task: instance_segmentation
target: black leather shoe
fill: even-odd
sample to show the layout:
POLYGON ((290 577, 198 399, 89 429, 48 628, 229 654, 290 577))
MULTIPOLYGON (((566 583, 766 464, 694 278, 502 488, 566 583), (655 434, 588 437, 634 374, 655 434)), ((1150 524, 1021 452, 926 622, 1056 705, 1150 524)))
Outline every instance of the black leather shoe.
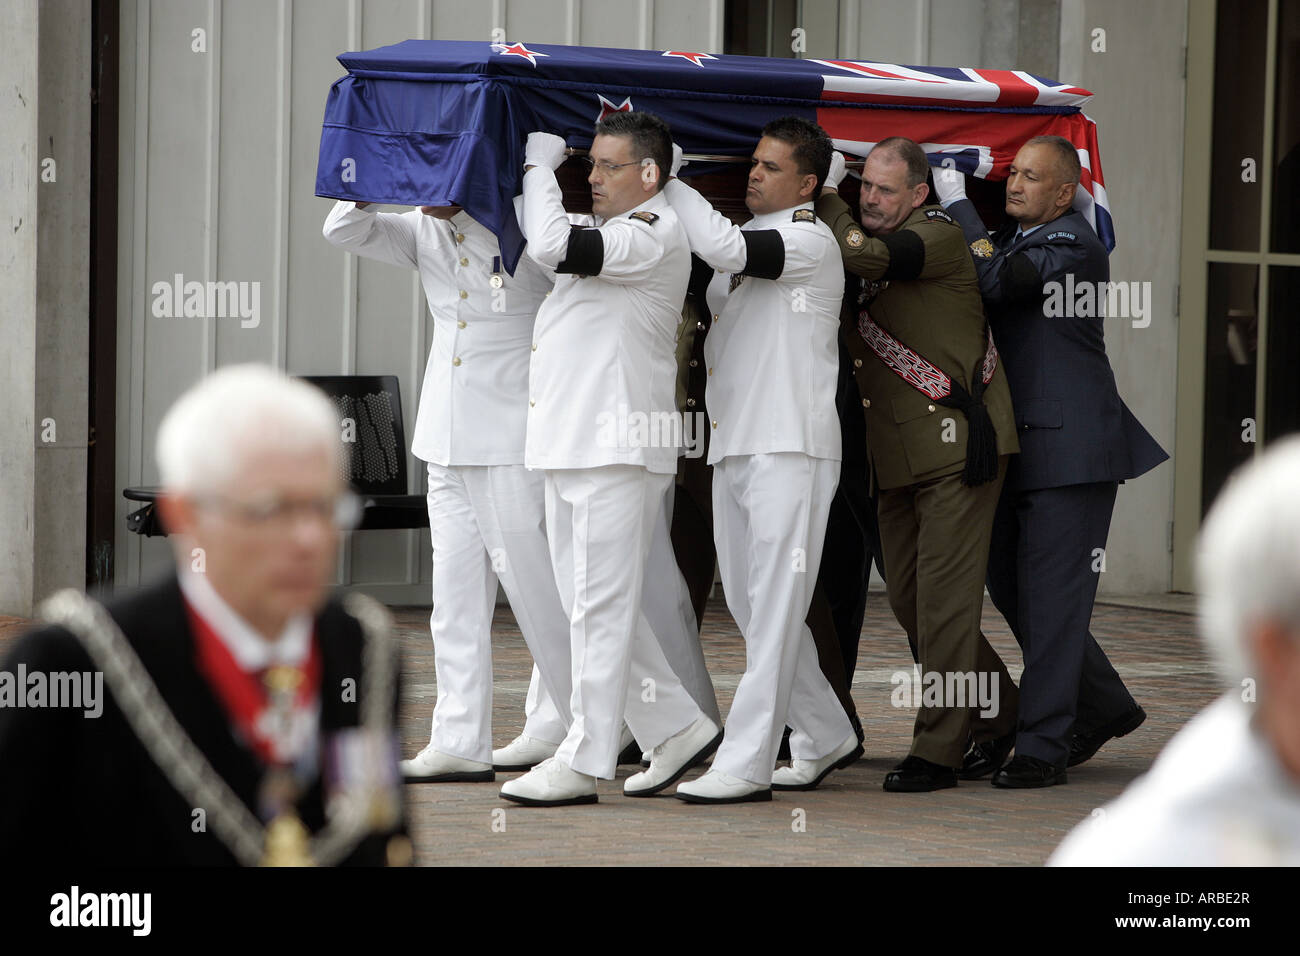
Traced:
POLYGON ((631 743, 621 751, 617 759, 618 765, 637 765, 648 766, 648 762, 642 761, 642 749, 634 738, 631 743))
POLYGON ((1016 735, 1014 731, 1005 736, 981 743, 974 743, 966 754, 961 767, 956 773, 959 778, 965 780, 980 779, 1001 768, 1014 746, 1016 735))
POLYGON ((850 722, 858 739, 859 744, 864 744, 865 740, 865 732, 860 719, 856 713, 849 715, 850 722))
POLYGON ((1066 768, 1055 766, 1032 756, 1017 754, 1007 765, 996 772, 991 781, 994 787, 1010 789, 1021 789, 1038 788, 1067 783, 1066 768))
POLYGON ((1112 739, 1124 736, 1136 729, 1145 721, 1147 714, 1140 705, 1089 733, 1075 735, 1071 738, 1067 766, 1071 767, 1081 764, 1092 758, 1103 745, 1112 739))
POLYGON ((895 792, 926 792, 958 786, 956 774, 953 768, 933 763, 910 754, 896 767, 887 774, 883 786, 886 791, 895 792))
POLYGON ((792 759, 789 740, 791 732, 791 728, 785 727, 778 749, 777 758, 778 761, 792 759))

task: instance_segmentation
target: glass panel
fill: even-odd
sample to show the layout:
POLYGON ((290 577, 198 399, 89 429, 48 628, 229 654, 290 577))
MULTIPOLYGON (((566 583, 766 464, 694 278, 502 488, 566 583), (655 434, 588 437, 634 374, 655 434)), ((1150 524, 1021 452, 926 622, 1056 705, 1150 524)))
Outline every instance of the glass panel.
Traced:
POLYGON ((1261 201, 1258 164, 1267 160, 1262 156, 1264 76, 1267 21, 1267 0, 1244 0, 1217 4, 1211 179, 1210 249, 1256 252, 1259 248, 1261 201), (1253 181, 1243 181, 1245 159, 1254 162, 1253 181))
POLYGON ((1207 329, 1205 387, 1202 516, 1218 493, 1229 473, 1252 456, 1256 444, 1248 439, 1255 438, 1255 389, 1257 358, 1257 325, 1258 267, 1254 265, 1211 263, 1208 268, 1206 325, 1207 329))
POLYGON ((1274 252, 1300 253, 1300 0, 1283 0, 1279 7, 1277 60, 1277 74, 1274 88, 1276 105, 1274 139, 1276 149, 1271 216, 1271 247, 1274 252))
POLYGON ((1300 431, 1300 267, 1275 266, 1269 269, 1269 295, 1267 344, 1265 356, 1266 367, 1265 428, 1267 441, 1272 441, 1286 434, 1300 431))

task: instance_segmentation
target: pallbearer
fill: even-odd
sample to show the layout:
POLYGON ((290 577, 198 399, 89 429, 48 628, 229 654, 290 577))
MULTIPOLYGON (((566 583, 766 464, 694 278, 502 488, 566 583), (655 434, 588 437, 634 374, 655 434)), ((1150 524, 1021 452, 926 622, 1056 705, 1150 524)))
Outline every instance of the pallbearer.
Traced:
POLYGON ((737 228, 681 180, 672 180, 665 191, 689 238, 692 250, 717 270, 707 294, 713 321, 704 347, 708 370, 706 399, 710 420, 714 536, 726 601, 746 641, 747 667, 729 712, 726 736, 708 774, 678 787, 676 796, 697 804, 770 800, 772 789, 814 789, 831 770, 847 765, 863 753, 856 733, 820 668, 812 636, 805 622, 817 576, 828 513, 838 480, 841 440, 835 401, 838 370, 838 316, 844 283, 834 237, 813 213, 813 200, 828 171, 832 150, 828 136, 815 124, 793 117, 770 122, 754 151, 746 203, 755 218, 737 228), (791 726, 792 765, 772 773, 785 723, 791 726))
POLYGON ((624 714, 640 745, 655 752, 649 771, 628 778, 624 792, 640 796, 659 792, 715 748, 722 732, 686 691, 673 672, 640 608, 647 555, 657 513, 675 474, 681 423, 674 430, 676 376, 675 341, 690 268, 685 235, 659 189, 673 157, 667 125, 647 113, 617 113, 598 123, 589 156, 594 219, 574 224, 565 212, 554 170, 565 160, 565 141, 544 132, 528 136, 521 219, 531 256, 559 272, 554 291, 538 313, 530 370, 525 464, 545 474, 547 526, 553 569, 571 625, 573 724, 554 756, 502 788, 502 796, 515 802, 545 806, 595 802, 597 779, 614 777, 624 714))
POLYGON ((491 724, 492 688, 491 625, 499 580, 529 648, 546 679, 560 719, 568 723, 568 627, 551 570, 544 526, 543 477, 523 468, 528 372, 535 315, 552 286, 553 276, 525 254, 512 276, 503 270, 497 237, 457 206, 428 206, 402 213, 376 212, 365 203, 339 202, 328 217, 323 232, 329 241, 356 254, 419 272, 434 326, 412 443, 412 454, 427 462, 429 519, 433 554, 431 627, 438 693, 428 745, 401 767, 410 782, 493 781, 491 724))

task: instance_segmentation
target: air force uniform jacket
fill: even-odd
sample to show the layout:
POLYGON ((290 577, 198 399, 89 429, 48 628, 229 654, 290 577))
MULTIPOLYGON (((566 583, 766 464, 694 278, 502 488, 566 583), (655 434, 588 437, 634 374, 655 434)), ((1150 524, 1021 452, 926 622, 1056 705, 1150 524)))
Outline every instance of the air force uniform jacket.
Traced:
POLYGON ((1035 230, 1011 248, 1019 227, 1014 223, 990 236, 969 199, 952 203, 946 211, 960 223, 975 262, 986 312, 1008 377, 1022 452, 1013 466, 1022 491, 1096 482, 1118 482, 1141 475, 1169 457, 1121 400, 1105 349, 1102 318, 1095 295, 1090 315, 1048 315, 1044 307, 1052 282, 1060 283, 1063 296, 1067 277, 1073 277, 1072 287, 1109 281, 1108 252, 1083 215, 1075 209, 1035 230))

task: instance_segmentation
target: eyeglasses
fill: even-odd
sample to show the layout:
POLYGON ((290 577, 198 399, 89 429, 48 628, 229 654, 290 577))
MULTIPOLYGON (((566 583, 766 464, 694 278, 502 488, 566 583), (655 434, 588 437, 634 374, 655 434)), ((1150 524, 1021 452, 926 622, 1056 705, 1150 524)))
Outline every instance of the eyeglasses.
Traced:
POLYGON ((282 530, 291 527, 296 517, 304 513, 316 521, 330 524, 341 530, 353 530, 359 522, 363 509, 361 499, 350 491, 337 496, 294 500, 272 497, 250 501, 241 501, 215 496, 204 497, 200 503, 206 506, 216 506, 241 521, 261 528, 282 530))
POLYGON ((598 162, 593 160, 588 156, 581 157, 589 172, 598 168, 603 175, 609 175, 624 167, 634 165, 639 165, 645 160, 640 160, 617 164, 613 164, 603 161, 598 162))

